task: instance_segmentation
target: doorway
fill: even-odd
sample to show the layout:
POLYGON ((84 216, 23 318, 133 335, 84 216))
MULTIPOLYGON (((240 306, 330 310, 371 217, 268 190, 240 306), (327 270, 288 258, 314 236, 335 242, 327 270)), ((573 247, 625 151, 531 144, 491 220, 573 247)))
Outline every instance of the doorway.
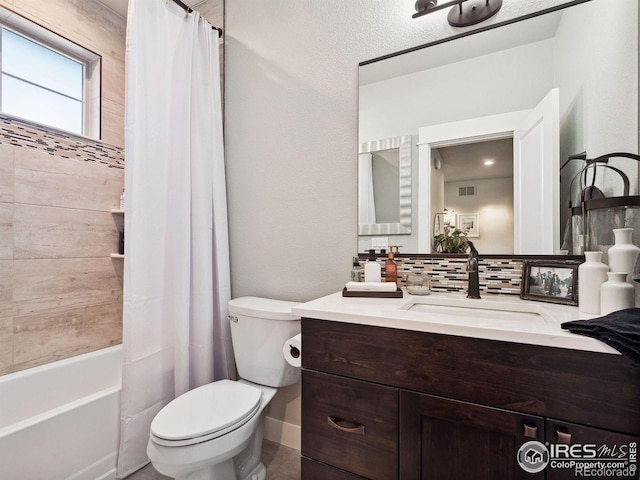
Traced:
POLYGON ((514 251, 513 234, 514 228, 513 191, 513 139, 511 135, 504 138, 455 144, 431 149, 434 160, 434 171, 431 177, 431 189, 442 193, 442 198, 434 202, 433 208, 445 213, 446 223, 464 231, 479 251, 511 255, 514 251))

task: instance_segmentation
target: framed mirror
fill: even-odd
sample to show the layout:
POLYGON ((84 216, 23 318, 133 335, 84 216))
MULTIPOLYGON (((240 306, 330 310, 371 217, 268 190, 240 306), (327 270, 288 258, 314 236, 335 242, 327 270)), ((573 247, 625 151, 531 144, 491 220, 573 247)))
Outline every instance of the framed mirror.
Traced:
POLYGON ((360 145, 358 160, 358 235, 402 235, 411 233, 411 136, 399 136, 391 138, 367 142, 360 145))
MULTIPOLYGON (((431 253, 435 216, 448 212, 458 216, 476 214, 481 226, 473 242, 482 254, 555 254, 560 250, 569 213, 569 203, 578 193, 569 189, 572 177, 585 165, 584 160, 567 160, 584 151, 588 159, 612 152, 638 153, 638 2, 634 0, 589 0, 556 7, 526 17, 359 64, 359 144, 401 135, 413 136, 412 167, 411 232, 395 240, 389 232, 388 243, 403 245, 403 253, 431 253), (544 107, 549 120, 543 129, 534 115, 544 107), (530 152, 543 136, 547 143, 540 151, 530 152), (508 169, 498 164, 508 162, 508 169)), ((631 196, 638 193, 638 163, 617 158, 614 165, 632 178, 631 196)), ((359 232, 359 251, 370 249, 370 238, 359 232)), ((615 191, 613 175, 602 180, 605 193, 615 191)))

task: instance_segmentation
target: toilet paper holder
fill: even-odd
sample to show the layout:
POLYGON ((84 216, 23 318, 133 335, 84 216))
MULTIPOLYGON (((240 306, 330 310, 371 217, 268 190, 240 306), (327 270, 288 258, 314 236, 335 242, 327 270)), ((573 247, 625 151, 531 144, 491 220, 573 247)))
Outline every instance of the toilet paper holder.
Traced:
POLYGON ((300 352, 299 348, 293 345, 289 345, 290 349, 290 354, 292 358, 297 359, 300 357, 300 352))

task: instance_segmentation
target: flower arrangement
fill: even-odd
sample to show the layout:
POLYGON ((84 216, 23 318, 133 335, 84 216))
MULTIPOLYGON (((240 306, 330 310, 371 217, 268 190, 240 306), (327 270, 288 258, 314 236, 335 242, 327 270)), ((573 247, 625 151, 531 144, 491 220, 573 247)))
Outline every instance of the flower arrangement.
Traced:
POLYGON ((468 246, 468 240, 466 236, 466 231, 458 229, 454 226, 445 226, 443 234, 436 235, 434 236, 433 249, 436 253, 466 253, 468 246))

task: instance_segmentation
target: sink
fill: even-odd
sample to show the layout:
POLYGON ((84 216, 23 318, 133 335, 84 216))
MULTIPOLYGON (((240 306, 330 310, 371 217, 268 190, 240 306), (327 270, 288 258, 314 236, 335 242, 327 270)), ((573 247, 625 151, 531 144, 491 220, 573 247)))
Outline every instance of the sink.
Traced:
POLYGON ((427 297, 413 298, 402 306, 401 309, 418 314, 420 318, 430 322, 461 324, 490 327, 505 326, 516 324, 531 326, 549 323, 554 323, 553 314, 549 309, 539 303, 529 302, 520 299, 502 298, 494 298, 471 299, 457 295, 431 295, 427 297))
POLYGON ((471 317, 477 320, 483 319, 496 320, 505 320, 514 322, 521 321, 545 321, 544 316, 538 312, 530 311, 516 311, 506 308, 497 309, 495 306, 483 306, 479 305, 473 306, 455 306, 415 303, 408 308, 409 311, 428 313, 438 317, 442 316, 471 317))

